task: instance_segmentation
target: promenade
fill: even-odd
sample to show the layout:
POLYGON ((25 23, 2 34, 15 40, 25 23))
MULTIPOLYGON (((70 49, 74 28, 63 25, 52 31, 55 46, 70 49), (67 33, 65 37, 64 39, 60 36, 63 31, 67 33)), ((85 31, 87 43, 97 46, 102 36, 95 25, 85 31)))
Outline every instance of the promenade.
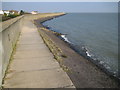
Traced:
POLYGON ((74 86, 72 82, 66 73, 62 69, 59 65, 59 64, 54 58, 52 54, 44 43, 42 39, 37 30, 36 26, 33 24, 31 19, 27 19, 25 16, 24 24, 19 39, 17 43, 17 46, 9 67, 6 75, 4 79, 4 82, 3 87, 6 88, 74 88, 74 86))

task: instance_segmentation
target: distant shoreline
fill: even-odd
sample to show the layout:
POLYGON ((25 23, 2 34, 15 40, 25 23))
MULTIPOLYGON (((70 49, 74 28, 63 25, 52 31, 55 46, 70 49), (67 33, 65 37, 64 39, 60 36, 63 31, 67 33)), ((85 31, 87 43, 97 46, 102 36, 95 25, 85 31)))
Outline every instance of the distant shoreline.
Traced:
MULTIPOLYGON (((80 88, 83 87, 94 87, 92 88, 97 87, 117 87, 116 81, 113 81, 115 80, 111 78, 107 75, 95 65, 78 54, 73 50, 71 48, 68 43, 66 43, 57 37, 56 34, 59 35, 61 34, 53 31, 48 30, 50 31, 42 31, 46 34, 55 42, 56 45, 60 47, 62 51, 66 54, 67 58, 63 58, 64 64, 66 66, 72 69, 70 70, 75 73, 73 73, 67 72, 67 73, 72 80, 76 87, 80 88), (96 83, 96 85, 95 86, 91 86, 91 85, 90 81, 93 80, 95 81, 92 83, 96 83), (84 82, 85 84, 84 79, 88 85, 85 85, 82 83, 84 82), (83 78, 79 77, 81 76, 81 71, 82 73, 83 78), (101 84, 102 82, 102 86, 101 84), (83 84, 83 85, 81 85, 81 84, 83 84), (81 81, 82 79, 82 82, 81 81)), ((44 22, 50 20, 54 18, 59 17, 59 16, 52 16, 50 17, 43 18, 36 20, 35 21, 36 24, 39 30, 41 28, 47 28, 41 24, 44 22)), ((61 16, 63 15, 59 15, 61 16)))

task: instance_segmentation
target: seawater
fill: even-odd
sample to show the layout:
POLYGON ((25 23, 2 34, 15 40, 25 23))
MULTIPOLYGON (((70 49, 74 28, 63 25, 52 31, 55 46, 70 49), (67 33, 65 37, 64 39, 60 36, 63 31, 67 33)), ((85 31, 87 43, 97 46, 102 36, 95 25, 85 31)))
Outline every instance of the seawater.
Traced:
POLYGON ((86 57, 93 62, 99 66, 103 68, 108 72, 109 72, 116 77, 118 76, 118 14, 116 13, 71 13, 67 14, 58 18, 56 18, 52 20, 44 22, 44 25, 49 27, 50 29, 63 34, 61 37, 66 41, 72 45, 74 49, 75 50, 80 54, 86 57))

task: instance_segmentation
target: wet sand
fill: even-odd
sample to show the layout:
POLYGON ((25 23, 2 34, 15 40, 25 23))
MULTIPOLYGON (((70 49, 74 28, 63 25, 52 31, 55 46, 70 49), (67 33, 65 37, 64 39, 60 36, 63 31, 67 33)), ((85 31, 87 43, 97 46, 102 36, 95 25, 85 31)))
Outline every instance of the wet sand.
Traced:
POLYGON ((65 42, 56 36, 54 32, 47 29, 44 30, 40 28, 46 28, 41 24, 45 21, 55 18, 55 16, 50 17, 42 18, 35 20, 35 24, 37 27, 39 31, 41 31, 49 37, 55 44, 56 45, 61 49, 64 54, 65 57, 62 57, 63 62, 64 66, 68 67, 69 71, 66 71, 68 75, 72 81, 74 83, 75 87, 80 88, 118 88, 118 82, 113 78, 109 76, 100 69, 94 64, 88 60, 81 56, 72 49, 70 48, 69 44, 65 42))

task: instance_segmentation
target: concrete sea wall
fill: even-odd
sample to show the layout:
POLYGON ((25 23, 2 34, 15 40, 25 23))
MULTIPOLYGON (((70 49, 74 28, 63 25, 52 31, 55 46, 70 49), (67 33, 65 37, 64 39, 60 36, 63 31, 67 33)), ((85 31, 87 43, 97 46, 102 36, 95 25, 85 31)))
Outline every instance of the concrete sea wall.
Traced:
POLYGON ((25 22, 26 23, 27 20, 32 20, 30 21, 40 18, 55 16, 58 16, 64 14, 62 13, 46 13, 42 14, 42 13, 40 14, 32 15, 30 14, 22 16, 17 17, 3 22, 0 22, 0 87, 2 84, 2 79, 4 78, 5 72, 7 68, 10 61, 10 59, 12 59, 11 55, 13 51, 13 50, 15 47, 15 45, 17 41, 22 28, 22 24, 23 26, 25 22))
POLYGON ((0 32, 0 87, 2 83, 2 78, 4 77, 6 69, 7 69, 9 62, 9 61, 11 57, 12 52, 15 46, 17 40, 19 36, 23 23, 24 16, 21 16, 17 17, 13 19, 8 20, 3 22, 0 22, 1 27, 0 32))

